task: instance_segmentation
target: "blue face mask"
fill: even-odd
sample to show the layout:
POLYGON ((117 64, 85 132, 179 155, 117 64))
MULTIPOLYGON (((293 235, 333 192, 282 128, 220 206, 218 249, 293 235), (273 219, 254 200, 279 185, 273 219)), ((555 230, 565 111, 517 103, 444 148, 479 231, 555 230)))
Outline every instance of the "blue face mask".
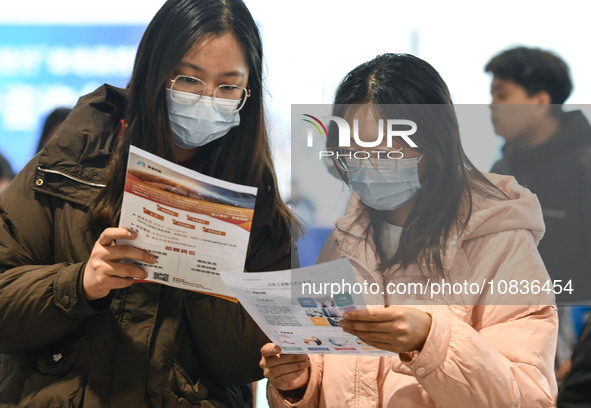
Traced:
POLYGON ((422 155, 418 158, 404 159, 397 159, 398 161, 396 170, 390 173, 384 173, 377 170, 370 164, 360 167, 358 171, 345 174, 347 174, 348 183, 353 190, 358 193, 363 203, 369 207, 378 210, 394 210, 412 202, 415 198, 418 191, 421 187, 418 175, 418 163, 422 155))
MULTIPOLYGON (((203 96, 194 104, 182 104, 171 99, 170 92, 166 92, 168 105, 170 126, 173 134, 174 143, 181 148, 193 148, 205 145, 227 134, 230 129, 239 125, 240 121, 239 112, 227 113, 220 112, 213 107, 213 97, 203 96)), ((216 104, 219 106, 224 106, 226 111, 237 107, 239 101, 216 98, 216 104)), ((176 99, 182 99, 184 92, 174 91, 176 99)))

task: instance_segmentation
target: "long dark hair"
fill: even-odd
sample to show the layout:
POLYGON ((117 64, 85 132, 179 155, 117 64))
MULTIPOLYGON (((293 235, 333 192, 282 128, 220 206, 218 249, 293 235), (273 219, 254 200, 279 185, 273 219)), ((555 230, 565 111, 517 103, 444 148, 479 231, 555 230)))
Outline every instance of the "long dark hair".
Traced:
POLYGON ((262 45, 258 29, 248 9, 241 0, 168 0, 157 13, 145 31, 137 52, 132 76, 128 87, 128 102, 126 112, 119 113, 125 118, 125 130, 121 131, 107 170, 108 187, 98 197, 89 218, 89 227, 96 233, 107 227, 116 225, 120 212, 128 151, 131 144, 169 160, 174 160, 174 145, 168 117, 168 109, 165 95, 167 80, 171 72, 193 45, 211 36, 233 32, 244 48, 249 68, 248 87, 252 93, 240 114, 240 125, 230 130, 227 135, 198 149, 196 158, 191 161, 191 167, 207 175, 242 184, 263 187, 263 175, 272 181, 275 193, 272 227, 277 236, 285 237, 291 221, 291 213, 279 196, 265 124, 262 77, 263 62, 262 45))
MULTIPOLYGON (((461 231, 465 228, 471 216, 474 191, 490 198, 505 199, 505 195, 477 170, 464 153, 460 140, 459 127, 449 90, 438 72, 426 62, 414 56, 406 54, 384 54, 362 64, 350 72, 341 82, 335 96, 334 116, 344 117, 345 112, 351 104, 371 103, 375 105, 377 117, 414 120, 418 128, 412 139, 417 145, 419 152, 423 154, 426 167, 420 178, 421 186, 413 207, 403 227, 398 250, 391 259, 382 260, 381 268, 386 269, 396 264, 404 269, 415 263, 425 262, 429 271, 433 269, 443 273, 443 257, 447 242, 454 227, 461 231)), ((375 231, 378 224, 383 219, 378 211, 366 207, 375 231)), ((327 145, 338 146, 338 136, 334 125, 329 131, 327 145)), ((346 175, 341 172, 342 179, 347 180, 346 175)))

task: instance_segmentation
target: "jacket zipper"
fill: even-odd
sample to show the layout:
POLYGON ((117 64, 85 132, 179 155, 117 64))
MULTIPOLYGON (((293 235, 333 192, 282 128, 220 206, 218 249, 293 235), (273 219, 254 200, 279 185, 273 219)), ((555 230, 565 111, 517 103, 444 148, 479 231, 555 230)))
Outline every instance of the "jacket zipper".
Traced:
POLYGON ((105 188, 107 184, 97 183, 91 182, 71 175, 57 170, 53 170, 41 167, 42 166, 37 166, 37 170, 38 170, 45 173, 57 174, 77 182, 90 186, 100 188, 105 188))

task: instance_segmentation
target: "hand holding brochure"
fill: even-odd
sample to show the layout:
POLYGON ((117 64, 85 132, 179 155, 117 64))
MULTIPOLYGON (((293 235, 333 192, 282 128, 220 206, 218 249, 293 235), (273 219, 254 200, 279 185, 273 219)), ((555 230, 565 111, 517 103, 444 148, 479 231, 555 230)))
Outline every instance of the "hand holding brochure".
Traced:
POLYGON ((131 146, 129 154, 126 181, 119 226, 137 231, 138 235, 132 245, 145 250, 158 257, 158 262, 153 265, 140 263, 148 273, 146 280, 185 289, 229 297, 234 296, 223 283, 219 275, 220 271, 243 271, 256 198, 256 188, 227 182, 203 175, 131 146))
POLYGON ((253 319, 271 340, 282 348, 282 352, 288 354, 342 354, 393 355, 391 352, 374 348, 362 342, 359 338, 343 331, 338 325, 341 315, 347 311, 367 309, 362 294, 348 293, 335 293, 331 290, 334 282, 348 282, 353 284, 357 281, 348 258, 333 261, 299 269, 271 272, 247 273, 223 272, 221 277, 253 319))

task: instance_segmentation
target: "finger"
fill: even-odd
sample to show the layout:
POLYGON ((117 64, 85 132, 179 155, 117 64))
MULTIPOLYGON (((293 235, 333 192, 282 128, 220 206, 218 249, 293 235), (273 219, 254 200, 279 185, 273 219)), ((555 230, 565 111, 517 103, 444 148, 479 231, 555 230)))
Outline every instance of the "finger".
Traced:
POLYGON ((105 275, 122 278, 129 279, 145 279, 148 273, 136 265, 116 262, 106 262, 110 266, 109 270, 105 271, 105 275))
POLYGON ((359 332, 355 334, 359 339, 369 344, 368 342, 377 343, 392 344, 396 344, 400 343, 400 339, 398 336, 384 333, 363 333, 359 332))
POLYGON ((130 278, 126 278, 115 276, 106 276, 101 279, 101 286, 110 290, 116 289, 120 289, 128 287, 134 284, 134 279, 130 278))
POLYGON ((304 362, 308 361, 308 355, 286 354, 281 354, 278 356, 273 356, 267 357, 267 367, 270 368, 279 367, 277 366, 284 365, 294 363, 304 362))
POLYGON ((131 246, 127 245, 114 245, 105 248, 105 260, 110 260, 127 259, 153 264, 157 262, 157 258, 145 250, 131 246))
POLYGON ((396 350, 395 352, 401 352, 404 350, 399 350, 394 347, 391 343, 379 342, 377 342, 369 340, 365 340, 361 339, 363 342, 372 347, 378 348, 379 349, 391 351, 396 350))
POLYGON ((261 349, 261 355, 264 357, 269 357, 278 355, 281 351, 281 348, 273 343, 266 343, 261 349))
POLYGON ((365 341, 366 340, 375 340, 376 336, 383 336, 383 339, 388 339, 393 338, 396 336, 391 333, 385 333, 381 332, 381 333, 363 331, 349 330, 345 330, 347 333, 355 336, 365 341))
POLYGON ((395 320, 400 314, 399 308, 389 307, 382 309, 367 309, 363 310, 349 311, 343 314, 343 319, 348 320, 371 321, 371 322, 388 321, 395 320))
POLYGON ((366 332, 370 332, 391 333, 396 330, 396 324, 391 321, 382 322, 352 321, 348 320, 348 321, 341 320, 338 325, 346 331, 366 332))
POLYGON ((107 246, 111 245, 115 240, 120 239, 129 239, 129 240, 137 238, 137 232, 123 228, 107 228, 102 232, 97 241, 100 245, 107 246))
POLYGON ((294 373, 298 373, 300 374, 311 365, 308 360, 305 361, 301 361, 296 363, 282 364, 278 366, 272 368, 268 367, 270 377, 268 378, 270 379, 284 380, 280 377, 294 373))
POLYGON ((301 377, 301 376, 305 374, 306 370, 302 370, 295 372, 279 377, 281 378, 274 379, 274 382, 278 384, 276 388, 280 390, 288 390, 294 388, 294 381, 301 377))
MULTIPOLYGON (((376 343, 382 346, 389 345, 396 343, 395 339, 381 333, 355 333, 355 336, 365 343, 376 347, 376 343)), ((382 348, 384 347, 379 347, 382 348)))

